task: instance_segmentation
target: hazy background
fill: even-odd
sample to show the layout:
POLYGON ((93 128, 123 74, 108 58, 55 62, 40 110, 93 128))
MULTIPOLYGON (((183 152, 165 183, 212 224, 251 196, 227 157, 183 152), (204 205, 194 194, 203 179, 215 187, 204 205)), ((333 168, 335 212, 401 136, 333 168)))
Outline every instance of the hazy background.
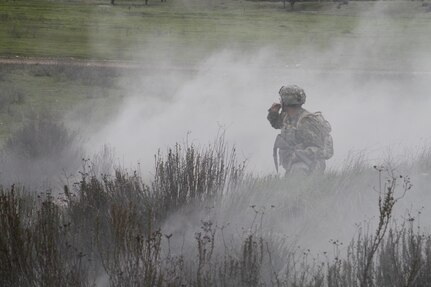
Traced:
MULTIPOLYGON (((347 28, 345 37, 335 38, 329 46, 312 46, 307 38, 291 49, 269 42, 257 47, 239 47, 233 39, 192 67, 176 66, 175 59, 179 54, 162 52, 153 54, 152 66, 141 71, 126 73, 127 85, 124 101, 116 113, 96 134, 90 127, 86 149, 96 153, 105 142, 113 147, 121 165, 132 168, 139 163, 146 176, 152 172, 154 155, 160 148, 162 152, 177 142, 186 142, 204 146, 212 141, 220 131, 225 131, 228 143, 237 145, 239 160, 247 160, 248 172, 265 175, 275 172, 272 156, 273 142, 278 131, 271 128, 266 118, 268 108, 279 99, 278 90, 283 85, 296 84, 304 88, 308 98, 304 107, 311 112, 320 111, 332 125, 335 154, 328 162, 329 169, 341 170, 349 158, 365 158, 366 166, 386 163, 389 159, 394 166, 416 159, 430 145, 431 73, 430 39, 426 36, 430 29, 430 22, 422 17, 388 16, 386 10, 378 6, 364 12, 353 27, 347 28), (404 33, 409 26, 422 25, 424 35, 413 35, 404 33), (393 25, 393 34, 385 34, 386 25, 393 25)), ((288 242, 301 242, 301 246, 312 247, 316 250, 327 250, 330 238, 348 242, 357 229, 357 223, 367 226, 376 220, 378 175, 374 173, 365 173, 334 185, 335 191, 329 195, 322 195, 318 186, 306 194, 296 190, 282 190, 269 187, 258 195, 245 192, 242 198, 247 200, 239 205, 232 204, 230 196, 218 211, 209 207, 192 209, 177 213, 162 227, 167 233, 172 232, 179 240, 174 250, 192 249, 194 241, 186 241, 186 248, 181 238, 193 238, 203 218, 209 218, 221 226, 229 223, 228 237, 240 236, 251 222, 255 213, 250 204, 266 210, 265 220, 268 232, 277 231, 270 236, 290 237, 288 242), (291 198, 301 198, 309 203, 304 214, 294 214, 282 209, 286 205, 292 205, 291 198)), ((396 172, 411 176, 414 188, 397 208, 397 216, 402 220, 425 206, 421 221, 427 229, 430 212, 428 208, 430 175, 418 173, 400 166, 396 172)), ((156 52, 158 43, 167 41, 164 35, 162 39, 155 37, 151 49, 156 52)), ((149 48, 137 46, 136 50, 146 53, 149 48)))
MULTIPOLYGON (((379 162, 390 153, 395 157, 414 154, 418 148, 428 145, 430 139, 429 126, 429 111, 431 107, 429 81, 431 76, 430 39, 425 36, 431 25, 423 17, 386 16, 384 9, 377 5, 375 9, 364 12, 354 27, 349 27, 345 37, 334 38, 329 46, 321 47, 310 45, 306 40, 297 47, 288 49, 270 42, 251 48, 237 47, 234 40, 227 42, 196 65, 181 68, 174 64, 174 58, 182 56, 169 52, 156 53, 159 40, 156 35, 150 46, 153 53, 154 64, 147 69, 134 71, 125 75, 128 79, 124 102, 104 127, 89 138, 88 149, 95 152, 104 143, 110 144, 117 150, 119 158, 127 165, 141 163, 149 170, 152 166, 152 156, 157 150, 186 140, 204 145, 212 140, 220 128, 226 129, 228 141, 237 146, 242 155, 249 163, 249 170, 266 174, 274 171, 272 160, 272 145, 277 131, 271 128, 266 119, 267 110, 272 103, 279 100, 278 91, 282 85, 296 84, 304 88, 307 95, 305 108, 312 112, 320 110, 333 127, 335 155, 328 163, 330 168, 338 168, 350 153, 364 153, 371 162, 379 162), (425 35, 410 35, 403 32, 410 26, 423 25, 425 35), (385 25, 393 25, 391 36, 383 32, 385 25)), ((149 46, 136 46, 136 51, 148 52, 149 46)))

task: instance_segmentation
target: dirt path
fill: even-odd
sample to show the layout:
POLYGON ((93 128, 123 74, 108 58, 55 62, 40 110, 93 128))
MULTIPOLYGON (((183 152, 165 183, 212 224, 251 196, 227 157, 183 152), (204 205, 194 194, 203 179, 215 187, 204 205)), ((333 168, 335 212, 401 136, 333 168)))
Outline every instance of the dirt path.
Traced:
MULTIPOLYGON (((157 67, 152 65, 129 61, 103 60, 94 60, 70 58, 56 58, 34 57, 24 57, 16 56, 14 57, 0 57, 0 65, 44 65, 48 66, 63 65, 69 66, 88 67, 131 70, 150 70, 148 71, 161 70, 179 71, 190 72, 196 72, 200 70, 199 67, 193 66, 178 66, 174 65, 157 67)), ((284 71, 295 70, 299 72, 310 73, 339 74, 349 73, 353 74, 389 76, 420 76, 431 77, 431 71, 413 71, 391 70, 354 69, 321 69, 313 68, 277 65, 278 66, 266 66, 260 67, 264 70, 282 70, 284 71)))
POLYGON ((120 61, 104 60, 87 60, 71 58, 54 58, 32 57, 24 57, 17 56, 13 57, 0 57, 0 64, 19 65, 66 65, 70 66, 91 67, 104 67, 109 68, 132 69, 137 69, 141 67, 140 65, 135 63, 129 62, 120 61))

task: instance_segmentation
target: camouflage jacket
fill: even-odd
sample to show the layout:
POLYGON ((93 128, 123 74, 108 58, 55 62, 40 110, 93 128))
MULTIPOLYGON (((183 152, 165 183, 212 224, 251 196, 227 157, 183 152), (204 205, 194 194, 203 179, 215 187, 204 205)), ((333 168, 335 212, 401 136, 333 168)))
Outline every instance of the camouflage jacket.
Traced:
POLYGON ((331 129, 330 126, 320 113, 311 113, 306 110, 301 108, 298 114, 293 118, 288 116, 287 112, 282 111, 281 113, 275 112, 270 109, 267 118, 272 126, 274 128, 284 130, 293 129, 295 141, 295 149, 303 151, 308 157, 314 161, 323 161, 333 157, 333 149, 332 138, 330 134, 331 129))

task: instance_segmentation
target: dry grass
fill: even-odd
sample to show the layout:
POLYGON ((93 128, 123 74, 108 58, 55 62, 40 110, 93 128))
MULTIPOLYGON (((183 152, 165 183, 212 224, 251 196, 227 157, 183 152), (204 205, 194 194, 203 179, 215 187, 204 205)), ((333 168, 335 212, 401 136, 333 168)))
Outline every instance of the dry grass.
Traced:
MULTIPOLYGON (((426 286, 431 274, 431 238, 416 225, 415 218, 411 217, 399 226, 393 225, 392 220, 394 206, 411 187, 409 179, 396 176, 391 170, 379 169, 375 172, 380 178, 377 228, 361 228, 344 253, 341 242, 333 239, 334 257, 314 257, 308 250, 293 248, 265 231, 265 218, 270 212, 257 206, 250 207, 254 213, 248 226, 231 239, 225 232, 225 226, 220 226, 210 218, 201 220, 200 228, 192 237, 181 239, 194 243, 193 251, 175 249, 175 241, 182 240, 162 229, 166 222, 188 210, 203 209, 210 203, 221 212, 228 210, 227 200, 242 210, 241 201, 250 202, 246 197, 256 197, 261 188, 295 186, 302 182, 300 192, 325 185, 327 189, 344 187, 348 183, 335 172, 320 177, 304 179, 260 178, 244 175, 244 164, 236 161, 235 154, 222 139, 205 149, 178 145, 156 156, 154 179, 147 185, 136 172, 128 173, 119 169, 112 175, 99 175, 97 167, 85 160, 77 183, 64 187, 64 194, 56 198, 48 192, 37 195, 16 187, 0 189, 0 286, 94 286, 98 278, 106 276, 110 286, 358 286, 426 286)), ((296 207, 298 212, 310 205, 304 201, 291 201, 285 206, 291 209, 296 207)), ((350 167, 356 170, 363 168, 357 163, 350 167)), ((342 173, 354 177, 350 171, 346 170, 342 173)))

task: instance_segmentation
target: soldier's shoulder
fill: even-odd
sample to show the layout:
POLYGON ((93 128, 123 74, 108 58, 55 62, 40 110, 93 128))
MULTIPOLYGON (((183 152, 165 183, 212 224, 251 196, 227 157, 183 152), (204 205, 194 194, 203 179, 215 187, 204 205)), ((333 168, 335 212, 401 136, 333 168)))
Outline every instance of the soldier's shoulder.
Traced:
POLYGON ((317 122, 318 119, 317 118, 315 114, 308 111, 304 109, 303 109, 299 117, 299 124, 306 124, 310 123, 317 122))

